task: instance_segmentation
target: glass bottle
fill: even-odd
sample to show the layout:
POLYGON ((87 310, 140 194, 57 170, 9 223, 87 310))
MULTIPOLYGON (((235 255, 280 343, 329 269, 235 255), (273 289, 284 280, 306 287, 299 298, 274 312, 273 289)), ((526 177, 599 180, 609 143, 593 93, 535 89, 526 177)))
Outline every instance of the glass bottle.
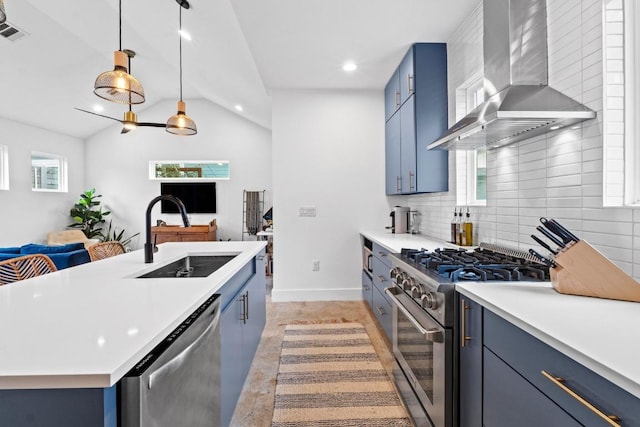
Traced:
POLYGON ((462 234, 463 226, 462 228, 463 222, 463 215, 462 208, 461 206, 460 211, 458 214, 458 218, 456 222, 456 235, 455 244, 462 246, 462 234))
POLYGON ((473 224, 470 217, 469 207, 467 207, 466 218, 463 224, 464 234, 464 239, 465 243, 462 245, 468 246, 472 246, 473 244, 473 224))
POLYGON ((454 207, 454 213, 453 217, 451 221, 451 238, 450 242, 455 244, 457 240, 458 230, 458 216, 457 212, 454 207))

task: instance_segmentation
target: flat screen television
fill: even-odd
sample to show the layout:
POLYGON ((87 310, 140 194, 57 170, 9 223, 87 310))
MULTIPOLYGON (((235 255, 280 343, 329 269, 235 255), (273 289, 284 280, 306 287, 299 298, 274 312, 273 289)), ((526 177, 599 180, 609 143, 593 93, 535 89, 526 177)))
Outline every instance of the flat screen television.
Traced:
MULTIPOLYGON (((173 195, 182 201, 188 213, 216 213, 216 182, 183 182, 179 183, 167 182, 161 183, 161 195, 173 195)), ((170 201, 165 200, 161 200, 161 213, 179 213, 177 206, 170 201)))

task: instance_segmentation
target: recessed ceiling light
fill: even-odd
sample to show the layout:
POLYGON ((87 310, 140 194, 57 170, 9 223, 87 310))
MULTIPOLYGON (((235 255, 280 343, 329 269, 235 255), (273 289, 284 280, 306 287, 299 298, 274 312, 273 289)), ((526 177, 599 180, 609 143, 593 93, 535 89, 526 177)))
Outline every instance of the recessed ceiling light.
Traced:
POLYGON ((243 111, 243 107, 242 106, 238 104, 237 106, 236 104, 234 108, 238 111, 243 111))
POLYGON ((97 104, 93 106, 93 111, 97 112, 101 112, 104 111, 104 107, 101 105, 97 104))
POLYGON ((179 33, 182 38, 188 41, 191 41, 192 39, 190 33, 183 29, 178 31, 180 32, 179 33))
POLYGON ((351 62, 348 62, 343 65, 343 70, 347 72, 351 72, 356 70, 357 69, 357 65, 355 63, 351 62))
POLYGON ((552 126, 548 129, 552 130, 555 130, 560 129, 560 126, 558 125, 553 125, 555 126, 552 126))

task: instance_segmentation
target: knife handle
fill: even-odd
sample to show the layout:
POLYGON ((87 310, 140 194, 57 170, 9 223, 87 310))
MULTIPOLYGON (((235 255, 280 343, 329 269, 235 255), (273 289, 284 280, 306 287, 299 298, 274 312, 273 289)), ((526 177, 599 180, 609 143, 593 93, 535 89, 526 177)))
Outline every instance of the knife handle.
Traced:
POLYGON ((554 219, 549 219, 549 223, 550 222, 556 226, 560 231, 566 234, 568 238, 569 238, 575 242, 578 242, 580 239, 557 221, 554 219))
POLYGON ((546 243, 536 236, 532 234, 531 237, 534 241, 536 241, 539 245, 548 250, 553 254, 557 256, 558 252, 554 250, 548 245, 546 243))
POLYGON ((565 247, 565 243, 557 238, 549 231, 543 227, 542 226, 538 226, 535 228, 548 238, 555 244, 559 247, 563 248, 565 247))

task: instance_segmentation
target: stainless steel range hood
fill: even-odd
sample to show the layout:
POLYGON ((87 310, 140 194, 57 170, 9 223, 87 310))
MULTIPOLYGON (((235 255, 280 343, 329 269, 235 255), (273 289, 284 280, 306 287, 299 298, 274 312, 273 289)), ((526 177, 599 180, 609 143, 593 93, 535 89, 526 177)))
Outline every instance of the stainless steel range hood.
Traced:
POLYGON ((434 142, 428 145, 426 149, 470 150, 482 147, 495 148, 511 144, 564 127, 573 126, 582 121, 595 118, 595 112, 569 97, 548 86, 547 23, 546 0, 483 0, 484 22, 484 84, 485 102, 479 106, 449 129, 434 142))

